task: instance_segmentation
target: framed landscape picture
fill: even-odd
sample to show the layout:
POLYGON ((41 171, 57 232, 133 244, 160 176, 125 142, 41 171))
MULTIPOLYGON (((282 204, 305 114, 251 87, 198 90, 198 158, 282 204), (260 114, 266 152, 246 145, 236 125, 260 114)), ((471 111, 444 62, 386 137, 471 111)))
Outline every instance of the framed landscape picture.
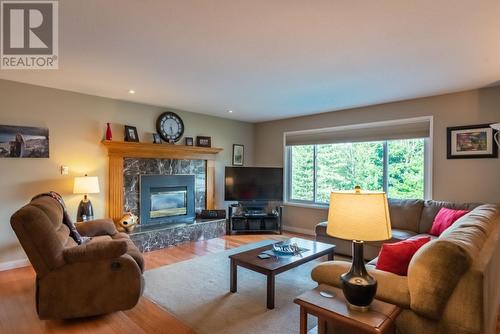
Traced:
POLYGON ((447 127, 447 159, 466 159, 489 158, 498 158, 498 147, 494 139, 495 130, 488 124, 453 127, 447 127))
POLYGON ((0 158, 49 158, 49 131, 47 128, 1 125, 0 126, 0 158))
POLYGON ((233 153, 232 164, 235 166, 243 166, 244 162, 244 145, 237 144, 233 144, 233 153))

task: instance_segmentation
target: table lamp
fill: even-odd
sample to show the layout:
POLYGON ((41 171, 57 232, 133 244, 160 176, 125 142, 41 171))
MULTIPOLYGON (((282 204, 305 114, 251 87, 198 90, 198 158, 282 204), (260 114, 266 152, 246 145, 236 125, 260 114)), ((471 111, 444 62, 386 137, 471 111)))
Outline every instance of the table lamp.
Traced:
POLYGON ((97 176, 89 176, 85 175, 84 177, 76 177, 75 176, 73 194, 84 194, 84 199, 80 202, 77 213, 77 222, 92 220, 93 218, 93 208, 91 202, 86 195, 100 192, 98 178, 97 176))
POLYGON ((341 275, 342 288, 349 307, 356 310, 363 311, 367 310, 375 295, 377 287, 377 280, 369 275, 365 267, 363 253, 363 242, 368 241, 379 241, 391 238, 391 228, 387 198, 385 192, 362 192, 360 187, 356 187, 354 192, 331 192, 328 217, 327 234, 341 239, 352 240, 352 252, 353 256, 352 265, 349 271, 341 275))

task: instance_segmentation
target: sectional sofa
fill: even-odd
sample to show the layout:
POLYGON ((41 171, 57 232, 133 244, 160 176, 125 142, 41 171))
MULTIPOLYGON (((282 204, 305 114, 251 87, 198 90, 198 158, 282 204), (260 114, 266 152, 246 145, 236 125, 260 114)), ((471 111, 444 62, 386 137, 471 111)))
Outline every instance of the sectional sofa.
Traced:
MULTIPOLYGON (((461 204, 444 202, 415 200, 390 200, 390 213, 393 230, 393 239, 385 242, 391 242, 427 234, 438 211, 443 207, 458 209, 468 209, 472 211, 458 220, 438 237, 432 240, 419 249, 410 262, 407 276, 401 276, 376 269, 376 257, 381 243, 368 243, 366 248, 365 257, 372 260, 367 266, 368 272, 378 280, 377 298, 400 306, 403 310, 395 321, 398 333, 418 334, 423 333, 446 333, 463 334, 482 333, 489 334, 495 333, 500 300, 500 207, 496 205, 461 204)), ((341 287, 339 276, 350 268, 350 263, 342 261, 329 261, 321 264, 314 268, 311 274, 315 282, 341 287)), ((336 244, 338 253, 349 255, 351 242, 326 236, 324 222, 316 227, 317 240, 336 244)))

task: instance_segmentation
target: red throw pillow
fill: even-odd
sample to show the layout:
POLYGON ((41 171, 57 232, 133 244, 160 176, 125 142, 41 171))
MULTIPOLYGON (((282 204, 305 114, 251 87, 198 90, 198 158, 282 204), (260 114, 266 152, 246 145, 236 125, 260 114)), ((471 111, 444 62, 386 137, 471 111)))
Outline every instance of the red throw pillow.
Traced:
POLYGON ((461 217, 470 212, 471 211, 465 210, 456 210, 445 208, 441 208, 434 220, 429 234, 436 236, 438 236, 454 223, 457 220, 461 217))
POLYGON ((420 237, 418 238, 405 240, 400 242, 392 243, 384 243, 381 248, 376 266, 377 269, 393 273, 402 276, 406 276, 408 271, 409 264, 413 256, 417 251, 417 250, 432 239, 429 237, 420 237))

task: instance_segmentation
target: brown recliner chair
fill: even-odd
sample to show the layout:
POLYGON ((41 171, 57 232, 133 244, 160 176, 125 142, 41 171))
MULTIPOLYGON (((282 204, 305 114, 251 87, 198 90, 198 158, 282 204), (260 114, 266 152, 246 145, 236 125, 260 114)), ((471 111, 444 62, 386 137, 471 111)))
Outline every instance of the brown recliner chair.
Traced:
POLYGON ((35 199, 15 213, 11 218, 11 225, 36 272, 36 307, 40 319, 66 319, 98 315, 131 308, 135 306, 143 292, 144 280, 142 275, 144 266, 142 255, 126 234, 117 232, 112 220, 98 220, 75 224, 80 235, 92 237, 86 244, 78 245, 70 235, 69 228, 63 222, 63 209, 56 200, 48 196, 44 196, 35 199))

